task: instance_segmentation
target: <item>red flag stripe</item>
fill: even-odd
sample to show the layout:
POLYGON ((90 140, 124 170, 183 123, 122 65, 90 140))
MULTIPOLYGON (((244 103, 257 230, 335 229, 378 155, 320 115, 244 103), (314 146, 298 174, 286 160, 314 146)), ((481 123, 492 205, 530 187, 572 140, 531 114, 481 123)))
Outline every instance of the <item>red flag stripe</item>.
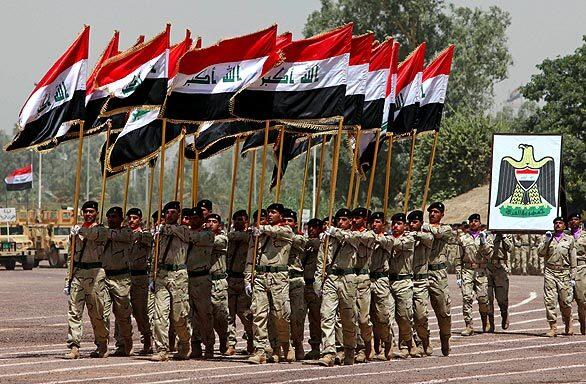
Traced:
MULTIPOLYGON (((191 47, 192 43, 191 34, 189 30, 187 30, 185 40, 171 47, 169 54, 169 79, 173 78, 177 74, 178 70, 178 63, 181 58, 191 47)), ((201 45, 201 40, 199 37, 196 43, 196 47, 201 45)))
POLYGON ((372 51, 369 66, 369 72, 378 71, 378 70, 387 69, 390 67, 391 53, 392 55, 393 39, 391 38, 376 46, 372 51))
POLYGON ((294 41, 283 49, 286 62, 298 62, 322 60, 350 53, 351 49, 351 44, 353 24, 351 23, 346 25, 325 33, 305 39, 294 41))
POLYGON ((351 51, 349 65, 353 66, 354 65, 367 64, 370 62, 371 54, 371 48, 374 38, 374 33, 368 33, 366 34, 352 37, 351 46, 351 51))
POLYGON ((119 53, 119 31, 115 31, 113 36, 98 60, 92 72, 88 78, 86 84, 86 96, 92 93, 94 89, 94 81, 97 74, 102 65, 105 61, 119 53))
POLYGON ((519 170, 516 170, 516 173, 519 174, 538 174, 539 172, 538 170, 528 169, 523 169, 519 170))
POLYGON ((276 48, 280 50, 281 49, 288 45, 292 42, 292 33, 290 32, 284 32, 284 33, 278 36, 277 37, 276 44, 276 48))
POLYGON ((29 165, 22 168, 17 169, 12 172, 8 175, 8 178, 17 176, 21 175, 30 174, 32 173, 32 164, 29 164, 29 165))
POLYGON ((436 76, 441 75, 449 75, 451 70, 452 60, 455 46, 452 44, 447 48, 440 53, 425 69, 423 73, 423 81, 436 76))
POLYGON ((426 47, 426 43, 424 42, 415 49, 398 67, 397 94, 399 94, 404 87, 409 84, 414 80, 417 73, 422 72, 423 68, 426 47))

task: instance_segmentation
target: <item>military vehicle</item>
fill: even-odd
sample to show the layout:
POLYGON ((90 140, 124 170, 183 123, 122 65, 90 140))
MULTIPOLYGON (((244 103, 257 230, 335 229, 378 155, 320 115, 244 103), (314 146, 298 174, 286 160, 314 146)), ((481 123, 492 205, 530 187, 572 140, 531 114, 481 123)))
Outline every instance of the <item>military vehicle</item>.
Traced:
POLYGON ((32 270, 35 265, 35 256, 36 252, 33 241, 31 241, 29 232, 27 227, 16 223, 3 223, 0 228, 0 264, 4 266, 7 270, 14 270, 17 262, 21 264, 24 270, 32 270))

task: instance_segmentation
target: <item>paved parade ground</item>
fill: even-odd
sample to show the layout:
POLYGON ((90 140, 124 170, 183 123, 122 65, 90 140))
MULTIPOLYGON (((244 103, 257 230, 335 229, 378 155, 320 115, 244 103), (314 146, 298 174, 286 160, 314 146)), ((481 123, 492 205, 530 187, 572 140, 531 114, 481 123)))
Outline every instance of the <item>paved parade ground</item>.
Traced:
MULTIPOLYGON (((458 335, 464 327, 461 306, 461 295, 455 284, 454 274, 450 276, 453 328, 451 356, 441 357, 436 318, 430 315, 434 356, 420 359, 396 360, 330 368, 306 365, 299 362, 261 365, 250 365, 245 362, 246 356, 218 357, 212 361, 174 361, 154 363, 143 357, 110 357, 106 359, 91 359, 88 354, 94 349, 89 319, 85 313, 85 331, 80 360, 65 360, 61 357, 65 354, 67 297, 62 294, 65 270, 41 267, 31 271, 12 271, 0 270, 0 383, 149 383, 177 383, 198 382, 215 383, 236 382, 273 383, 332 382, 374 383, 383 382, 415 383, 472 382, 525 383, 546 382, 586 382, 586 336, 580 335, 574 303, 575 336, 561 336, 549 339, 543 336, 547 328, 543 303, 542 276, 511 276, 510 295, 510 327, 508 331, 501 331, 499 315, 496 319, 498 331, 494 334, 480 334, 465 338, 458 335)), ((481 324, 475 303, 475 326, 477 331, 481 324)), ((138 335, 135 328, 135 346, 139 349, 138 335)), ((558 327, 563 333, 563 324, 559 318, 558 327)), ((245 342, 239 342, 237 348, 245 347, 245 342)))

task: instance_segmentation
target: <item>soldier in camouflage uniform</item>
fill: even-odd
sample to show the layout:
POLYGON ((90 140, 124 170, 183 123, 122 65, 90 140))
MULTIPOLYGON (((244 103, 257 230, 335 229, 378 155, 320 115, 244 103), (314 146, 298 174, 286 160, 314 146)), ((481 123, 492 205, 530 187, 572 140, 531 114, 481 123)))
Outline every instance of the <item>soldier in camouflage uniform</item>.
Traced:
POLYGON ((457 284, 462 288, 463 306, 463 314, 466 325, 466 329, 461 332, 462 336, 470 336, 474 334, 473 323, 472 306, 475 295, 478 302, 482 323, 483 332, 487 332, 489 310, 488 303, 488 289, 487 262, 492 259, 493 253, 493 239, 486 232, 480 231, 481 224, 480 215, 475 213, 468 217, 470 228, 467 234, 463 235, 459 240, 460 247, 462 252, 459 265, 457 265, 457 284))
POLYGON ((82 226, 76 225, 71 229, 70 244, 75 241, 75 253, 73 257, 74 267, 71 281, 66 280, 65 284, 64 293, 69 296, 68 308, 68 328, 67 347, 71 350, 65 354, 65 359, 76 359, 80 357, 79 351, 83 329, 83 311, 86 306, 94 334, 94 342, 97 348, 90 356, 99 358, 107 357, 109 332, 105 317, 104 306, 106 293, 105 282, 105 273, 101 263, 104 243, 96 239, 91 240, 86 237, 87 232, 100 226, 95 222, 98 212, 98 204, 94 201, 86 201, 82 207, 84 222, 82 226))
POLYGON ((543 275, 543 267, 542 263, 543 259, 538 256, 537 250, 539 246, 541 239, 540 235, 535 234, 530 236, 531 247, 530 251, 530 255, 531 265, 533 270, 533 274, 538 275, 543 275))
POLYGON ((447 249, 448 273, 455 273, 455 265, 459 256, 459 247, 457 241, 457 239, 462 231, 455 225, 451 225, 453 236, 447 245, 447 249))
POLYGON ((487 268, 488 288, 488 310, 489 332, 494 332, 495 328, 494 319, 494 302, 495 296, 499 307, 501 315, 501 327, 505 330, 509 328, 508 310, 509 276, 508 259, 508 255, 512 249, 513 245, 511 237, 502 233, 498 233, 494 236, 493 245, 493 253, 491 259, 488 260, 487 268))
POLYGON ((547 320, 551 329, 545 335, 549 337, 553 337, 557 336, 557 324, 556 303, 559 305, 563 321, 565 324, 565 332, 568 336, 573 334, 572 313, 573 288, 576 284, 576 279, 577 257, 574 237, 565 233, 565 222, 563 217, 558 217, 553 220, 554 226, 554 233, 548 231, 545 235, 544 240, 539 247, 538 252, 539 256, 545 258, 544 262, 545 266, 544 275, 544 298, 547 320))
POLYGON ((168 361, 169 343, 169 323, 172 322, 179 340, 177 353, 174 358, 181 359, 189 359, 191 332, 189 317, 189 305, 188 278, 186 260, 188 243, 190 242, 190 228, 178 224, 180 209, 180 202, 174 201, 166 204, 163 210, 165 217, 165 224, 160 224, 155 235, 159 237, 159 253, 158 265, 154 265, 156 276, 150 287, 154 294, 153 334, 157 353, 150 358, 154 361, 168 361))
POLYGON ((576 252, 576 273, 574 291, 574 296, 578 306, 578 316, 580 324, 580 331, 582 335, 586 335, 586 232, 582 227, 582 223, 580 215, 576 213, 569 215, 568 219, 570 234, 574 237, 576 252))
MULTIPOLYGON (((310 335, 309 342, 311 349, 303 358, 307 360, 315 360, 319 359, 320 355, 321 331, 320 316, 321 299, 316 293, 314 289, 315 275, 317 268, 317 261, 320 244, 320 236, 323 231, 323 222, 319 219, 315 218, 308 221, 307 225, 308 231, 308 237, 306 241, 302 259, 302 263, 304 274, 304 302, 305 306, 304 311, 303 322, 305 319, 305 313, 307 313, 309 324, 309 331, 310 335)), ((303 323, 302 329, 305 328, 303 323)))
POLYGON ((207 218, 207 225, 215 236, 213 249, 211 258, 212 266, 210 269, 210 274, 212 281, 212 296, 213 318, 214 329, 218 335, 220 344, 219 350, 221 354, 226 354, 228 346, 228 324, 229 320, 228 299, 228 286, 226 268, 226 256, 228 243, 228 239, 223 229, 223 224, 220 216, 214 213, 210 213, 207 218))

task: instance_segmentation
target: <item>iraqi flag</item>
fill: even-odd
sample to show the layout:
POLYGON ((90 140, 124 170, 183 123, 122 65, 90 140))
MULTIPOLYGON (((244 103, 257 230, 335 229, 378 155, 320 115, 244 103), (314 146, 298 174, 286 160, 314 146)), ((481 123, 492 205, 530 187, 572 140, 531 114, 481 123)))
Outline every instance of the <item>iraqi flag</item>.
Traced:
POLYGON ((395 100, 396 100, 397 79, 398 69, 398 59, 400 47, 400 43, 395 41, 393 44, 393 51, 392 49, 390 68, 389 77, 385 94, 385 100, 383 114, 383 120, 381 128, 383 132, 387 132, 389 125, 394 120, 394 112, 396 108, 395 100))
POLYGON ((393 45, 393 39, 389 39, 374 48, 371 55, 366 83, 365 97, 361 128, 364 130, 368 129, 381 128, 383 120, 383 115, 386 89, 389 77, 391 60, 393 45))
POLYGON ((425 42, 420 45, 398 66, 396 103, 392 128, 392 133, 399 135, 409 134, 415 127, 417 112, 421 99, 422 76, 426 45, 425 42))
POLYGON ((12 172, 5 178, 6 190, 9 191, 15 191, 31 189, 32 188, 33 176, 32 164, 19 169, 17 169, 12 172))
POLYGON ((194 122, 235 119, 231 112, 233 97, 243 89, 252 84, 276 64, 280 58, 276 50, 277 25, 258 32, 239 37, 223 40, 215 45, 201 49, 194 49, 187 52, 179 62, 178 72, 168 93, 162 117, 177 122, 194 122))
POLYGON ((99 70, 94 81, 94 89, 102 91, 108 94, 109 98, 99 114, 102 116, 108 116, 129 111, 138 106, 149 105, 162 105, 166 93, 168 81, 169 43, 170 27, 168 23, 165 31, 148 41, 131 48, 105 61, 99 70))
POLYGON ((11 143, 6 147, 6 151, 36 147, 51 142, 68 131, 71 126, 79 123, 83 120, 85 111, 85 96, 90 26, 85 26, 82 32, 37 84, 25 103, 20 112, 18 123, 19 131, 11 143))
POLYGON ((367 77, 369 70, 369 65, 371 53, 371 49, 375 36, 371 33, 362 35, 352 37, 351 48, 348 71, 348 75, 344 105, 344 125, 349 126, 356 126, 361 124, 364 104, 367 77))
POLYGON ((352 35, 352 23, 326 33, 303 40, 294 41, 283 48, 284 62, 274 68, 253 84, 235 97, 234 108, 234 115, 244 119, 261 120, 275 119, 286 120, 313 120, 321 122, 334 120, 343 115, 352 35))
POLYGON ((418 131, 424 131, 439 130, 446 94, 451 67, 454 49, 454 45, 451 45, 444 50, 427 66, 423 72, 422 95, 418 112, 418 131))

